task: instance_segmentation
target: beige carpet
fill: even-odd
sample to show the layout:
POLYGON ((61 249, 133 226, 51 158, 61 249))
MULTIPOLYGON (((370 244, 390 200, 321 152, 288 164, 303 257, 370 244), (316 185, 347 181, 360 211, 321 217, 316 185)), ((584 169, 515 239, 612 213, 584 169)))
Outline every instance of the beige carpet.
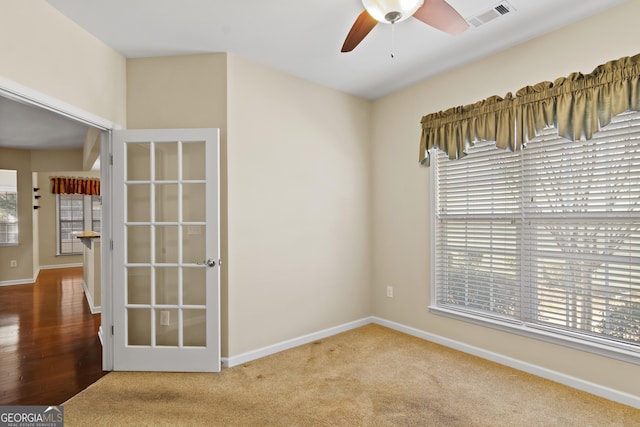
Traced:
POLYGON ((64 404, 66 426, 182 425, 239 426, 634 426, 640 425, 640 410, 622 405, 394 331, 373 324, 214 374, 113 372, 64 404))

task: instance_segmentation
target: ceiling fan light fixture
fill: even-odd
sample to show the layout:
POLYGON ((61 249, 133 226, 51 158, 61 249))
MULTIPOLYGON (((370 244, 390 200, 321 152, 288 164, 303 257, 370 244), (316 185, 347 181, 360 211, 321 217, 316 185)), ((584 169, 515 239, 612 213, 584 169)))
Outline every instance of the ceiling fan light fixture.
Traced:
POLYGON ((375 19, 380 22, 394 24, 402 21, 413 15, 423 4, 425 0, 362 0, 363 5, 369 14, 375 19))

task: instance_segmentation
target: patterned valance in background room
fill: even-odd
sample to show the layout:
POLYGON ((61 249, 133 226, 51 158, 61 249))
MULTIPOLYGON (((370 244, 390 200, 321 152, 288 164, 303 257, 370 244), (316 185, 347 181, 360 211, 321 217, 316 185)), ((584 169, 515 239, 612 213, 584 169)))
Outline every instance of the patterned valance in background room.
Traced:
POLYGON ((444 150, 451 159, 459 159, 466 155, 466 151, 475 141, 484 140, 495 141, 498 148, 517 151, 547 127, 556 127, 559 135, 573 141, 592 138, 593 134, 611 122, 611 118, 626 111, 640 111, 640 54, 632 57, 626 57, 598 66, 592 73, 585 75, 577 72, 551 82, 543 82, 517 90, 515 98, 510 92, 503 98, 494 96, 470 105, 457 107, 424 116, 421 121, 422 125, 419 160, 420 164, 429 166, 429 150, 434 147, 444 150))
POLYGON ((51 185, 52 183, 51 191, 52 194, 72 194, 95 195, 100 195, 100 180, 96 178, 59 177, 51 177, 51 185))

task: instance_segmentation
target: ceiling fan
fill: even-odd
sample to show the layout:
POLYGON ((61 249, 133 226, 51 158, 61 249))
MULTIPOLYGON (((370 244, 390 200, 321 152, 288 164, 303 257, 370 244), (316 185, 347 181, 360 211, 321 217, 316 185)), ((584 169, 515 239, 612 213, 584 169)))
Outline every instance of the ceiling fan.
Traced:
POLYGON ((458 35, 465 31, 469 26, 463 17, 444 0, 361 0, 365 9, 358 17, 349 32, 342 47, 341 52, 351 52, 379 22, 393 24, 400 22, 412 16, 421 21, 435 28, 453 35, 458 35))

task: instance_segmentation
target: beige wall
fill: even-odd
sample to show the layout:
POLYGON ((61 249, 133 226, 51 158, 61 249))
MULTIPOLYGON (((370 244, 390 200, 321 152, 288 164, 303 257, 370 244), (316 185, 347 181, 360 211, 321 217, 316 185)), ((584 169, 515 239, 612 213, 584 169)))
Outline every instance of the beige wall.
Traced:
POLYGON ((30 282, 40 266, 82 264, 82 256, 56 256, 56 207, 55 196, 50 193, 50 177, 59 175, 99 177, 99 172, 82 171, 82 150, 18 150, 0 149, 0 169, 18 169, 19 239, 19 247, 0 247, 0 282, 13 281, 30 282), (34 215, 33 208, 34 171, 37 176, 36 186, 40 189, 38 193, 41 197, 38 201, 39 208, 34 215), (18 260, 18 268, 9 268, 10 260, 18 260), (48 172, 53 167, 57 168, 56 172, 48 172), (39 233, 36 237, 33 232, 39 233), (33 227, 35 219, 37 224, 33 227))
POLYGON ((100 156, 101 144, 100 145, 102 132, 96 128, 90 127, 87 131, 84 142, 83 147, 83 170, 91 170, 100 156))
POLYGON ((121 125, 125 126, 125 59, 60 13, 44 0, 3 0, 0 16, 0 60, 0 76, 121 125))
MULTIPOLYGON (((39 209, 32 209, 32 270, 35 276, 35 272, 39 271, 40 264, 39 245, 39 209)), ((39 195, 39 191, 36 191, 35 189, 39 187, 38 180, 38 176, 37 172, 32 172, 32 186, 34 190, 34 206, 39 206, 39 200, 35 199, 36 194, 39 195)))
MULTIPOLYGON (((34 172, 43 172, 55 170, 58 171, 81 171, 83 163, 83 153, 81 149, 66 149, 62 150, 35 150, 31 151, 31 170, 34 172)), ((44 192, 50 193, 50 187, 49 183, 45 183, 44 187, 41 186, 41 193, 44 192)))
MULTIPOLYGON (((82 150, 63 150, 77 160, 75 165, 68 164, 66 168, 64 162, 57 163, 53 162, 47 167, 51 169, 51 164, 60 169, 53 171, 42 170, 38 171, 38 181, 40 189, 40 209, 38 209, 39 215, 39 250, 40 266, 45 267, 50 267, 58 265, 83 264, 83 255, 65 255, 61 256, 57 255, 56 214, 56 196, 51 193, 51 178, 57 176, 88 177, 100 178, 100 172, 84 171, 77 165, 77 161, 81 162, 82 150)), ((51 154, 58 154, 54 152, 51 154)))
POLYGON ((29 151, 0 148, 0 169, 11 169, 17 171, 18 211, 18 238, 19 242, 17 246, 0 246, 0 282, 18 281, 23 282, 31 280, 34 276, 33 267, 32 227, 33 215, 33 194, 31 166, 31 157, 29 151), (17 267, 10 267, 10 260, 17 260, 17 267))
MULTIPOLYGON (((3 0, 0 16, 0 49, 3 53, 0 57, 0 83, 17 84, 46 96, 122 126, 126 126, 126 85, 126 63, 123 57, 72 22, 43 0, 3 0)), ((0 254, 0 281, 33 278, 34 263, 32 240, 28 235, 30 256, 23 254, 19 248, 3 250, 0 254), (16 270, 4 268, 4 257, 23 259, 16 270)), ((51 157, 40 155, 24 170, 44 171, 55 169, 69 170, 62 162, 69 161, 62 155, 51 157)), ((17 157, 0 156, 7 167, 23 168, 22 161, 30 156, 29 152, 23 152, 17 157)), ((21 218, 21 224, 32 224, 33 217, 43 218, 42 211, 35 215, 29 211, 29 219, 21 218)), ((31 173, 27 174, 29 183, 23 182, 25 188, 32 188, 31 173)), ((82 155, 80 155, 80 165, 70 170, 82 170, 82 155)), ((21 225, 21 239, 28 236, 21 225)), ((31 206, 32 201, 22 197, 20 203, 27 202, 31 206)))
MULTIPOLYGON (((227 140, 227 75, 226 54, 205 54, 173 57, 134 59, 127 60, 127 120, 129 129, 209 127, 220 129, 220 175, 221 199, 220 214, 221 232, 220 236, 221 258, 227 260, 226 158, 227 140)), ((221 348, 223 357, 228 354, 227 286, 227 266, 224 262, 221 268, 221 348)))
POLYGON ((82 255, 56 256, 57 239, 56 232, 56 204, 55 195, 51 194, 50 178, 54 176, 94 176, 99 177, 99 173, 82 172, 83 158, 83 150, 77 149, 75 150, 45 150, 31 151, 31 170, 38 173, 38 184, 40 196, 38 214, 38 235, 39 265, 47 267, 59 265, 82 264, 82 255))
MULTIPOLYGON (((57 12, 43 0, 4 0, 0 17, 0 76, 129 128, 216 127, 221 129, 221 170, 222 324, 223 356, 232 356, 371 314, 638 396, 637 366, 429 314, 430 229, 429 170, 417 167, 419 120, 424 114, 516 90, 522 86, 580 71, 590 72, 595 66, 612 59, 637 53, 639 2, 633 2, 509 50, 429 80, 372 103, 306 82, 231 55, 217 54, 126 60, 57 12), (385 298, 385 286, 394 286, 394 299, 385 298)), ((31 193, 31 170, 52 170, 45 158, 31 159, 29 152, 0 149, 0 168, 19 169, 19 191, 31 193)), ((0 248, 0 281, 30 276, 33 255, 30 247, 0 248), (20 259, 18 269, 7 269, 9 259, 20 259)), ((21 237, 29 239, 32 197, 20 197, 21 237)))
POLYGON ((373 222, 374 226, 373 287, 374 315, 506 356, 635 395, 640 395, 640 384, 637 380, 638 366, 434 315, 428 312, 430 276, 430 242, 432 238, 429 221, 432 210, 429 199, 429 169, 417 165, 420 120, 423 115, 458 105, 472 103, 494 94, 502 96, 510 91, 514 92, 524 86, 567 75, 572 71, 590 72, 601 63, 638 53, 640 2, 630 2, 617 8, 477 62, 431 79, 375 102, 373 117, 373 222), (394 286, 394 299, 385 298, 386 286, 394 286))
POLYGON ((228 314, 229 318, 229 352, 231 356, 362 318, 370 314, 371 194, 370 102, 311 83, 229 54, 228 89, 228 179, 229 255, 226 261, 229 272, 228 314))
POLYGON ((370 158, 369 137, 370 103, 299 79, 231 55, 211 54, 187 56, 128 60, 128 128, 197 127, 221 127, 221 242, 223 263, 221 273, 222 355, 232 356, 366 316, 370 313, 369 272, 370 240, 370 158))

